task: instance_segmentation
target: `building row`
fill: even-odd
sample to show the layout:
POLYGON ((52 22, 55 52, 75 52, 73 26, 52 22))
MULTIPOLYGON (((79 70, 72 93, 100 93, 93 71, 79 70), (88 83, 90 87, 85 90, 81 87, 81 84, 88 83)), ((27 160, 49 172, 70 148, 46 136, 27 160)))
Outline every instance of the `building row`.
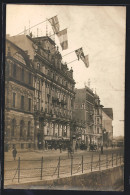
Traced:
POLYGON ((62 143, 66 148, 70 142, 74 148, 76 143, 80 145, 83 141, 87 146, 91 143, 102 143, 103 141, 104 131, 110 135, 106 138, 106 142, 113 136, 112 124, 113 116, 111 107, 109 110, 109 115, 100 103, 99 96, 93 93, 93 91, 87 86, 83 89, 75 89, 75 82, 73 78, 73 70, 68 68, 66 63, 63 63, 61 55, 54 41, 47 36, 34 38, 27 35, 20 35, 11 37, 7 34, 6 41, 5 75, 5 140, 5 149, 16 147, 22 149, 26 149, 30 148, 35 149, 43 149, 48 147, 48 145, 57 145, 62 143))

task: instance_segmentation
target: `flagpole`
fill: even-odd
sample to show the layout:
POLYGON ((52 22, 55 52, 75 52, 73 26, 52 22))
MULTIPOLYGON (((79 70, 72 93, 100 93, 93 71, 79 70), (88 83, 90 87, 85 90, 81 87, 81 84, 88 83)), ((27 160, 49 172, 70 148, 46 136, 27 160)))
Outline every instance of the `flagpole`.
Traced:
POLYGON ((77 59, 74 60, 66 64, 69 64, 73 62, 79 60, 77 59))
POLYGON ((54 16, 46 20, 50 21, 48 20, 51 19, 57 16, 58 14, 54 16))
MULTIPOLYGON (((27 31, 37 26, 38 25, 39 25, 47 21, 47 18, 46 20, 39 23, 31 27, 26 30, 27 31)), ((15 36, 19 35, 25 32, 23 30, 22 32, 16 35, 15 36)))

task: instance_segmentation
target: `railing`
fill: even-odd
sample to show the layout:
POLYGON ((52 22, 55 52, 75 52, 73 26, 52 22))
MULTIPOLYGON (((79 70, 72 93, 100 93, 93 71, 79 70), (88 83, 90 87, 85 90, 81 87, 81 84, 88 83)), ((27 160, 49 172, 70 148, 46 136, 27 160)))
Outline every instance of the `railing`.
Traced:
POLYGON ((100 153, 96 153, 91 152, 89 157, 85 155, 83 155, 77 156, 70 152, 68 152, 68 155, 64 157, 64 156, 57 157, 50 160, 48 156, 48 158, 43 158, 43 156, 39 159, 23 159, 19 157, 17 161, 16 160, 12 161, 6 161, 5 164, 8 164, 7 165, 4 171, 5 171, 4 178, 5 184, 13 184, 25 182, 30 181, 30 182, 35 181, 60 178, 71 176, 77 174, 81 174, 95 171, 100 170, 98 171, 118 166, 123 164, 124 160, 123 153, 109 153, 101 155, 100 153))

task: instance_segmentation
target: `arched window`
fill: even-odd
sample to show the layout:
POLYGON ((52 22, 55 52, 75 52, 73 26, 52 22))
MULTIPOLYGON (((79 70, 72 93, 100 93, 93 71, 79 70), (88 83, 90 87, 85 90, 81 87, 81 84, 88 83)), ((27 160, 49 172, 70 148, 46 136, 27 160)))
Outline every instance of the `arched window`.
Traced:
POLYGON ((30 137, 31 123, 29 120, 28 125, 27 137, 30 137))
POLYGON ((13 119, 12 122, 11 134, 12 138, 15 134, 15 131, 16 121, 17 120, 13 119))
POLYGON ((20 122, 20 137, 23 137, 23 133, 24 125, 24 121, 22 119, 20 122))

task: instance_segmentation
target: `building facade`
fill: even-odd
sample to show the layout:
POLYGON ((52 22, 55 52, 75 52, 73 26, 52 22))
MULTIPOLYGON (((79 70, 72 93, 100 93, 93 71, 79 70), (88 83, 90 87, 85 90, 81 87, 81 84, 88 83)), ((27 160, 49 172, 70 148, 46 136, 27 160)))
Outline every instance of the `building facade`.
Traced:
POLYGON ((100 101, 98 96, 95 94, 93 92, 90 88, 86 86, 85 88, 81 89, 75 89, 75 101, 74 105, 73 116, 74 120, 79 120, 83 126, 84 127, 82 131, 81 142, 84 142, 88 147, 90 143, 91 144, 102 144, 102 106, 100 105, 100 101))
POLYGON ((110 146, 112 145, 113 137, 113 128, 112 124, 113 118, 113 109, 111 108, 103 108, 102 113, 102 119, 103 123, 102 121, 103 127, 103 141, 104 145, 110 146))
POLYGON ((32 65, 27 54, 21 49, 11 42, 12 41, 7 40, 6 43, 6 51, 5 72, 5 140, 4 138, 5 144, 5 150, 7 150, 16 146, 18 148, 30 148, 34 147, 34 111, 33 107, 34 98, 34 94, 33 79, 34 75, 32 65))
MULTIPOLYGON (((48 37, 41 37, 33 38, 29 36, 23 35, 19 36, 11 37, 8 36, 8 40, 14 44, 21 48, 28 57, 28 61, 32 64, 32 70, 30 70, 30 74, 34 73, 33 74, 32 84, 33 92, 32 90, 33 97, 31 107, 33 113, 32 113, 34 120, 34 125, 32 130, 34 134, 34 148, 42 149, 47 148, 51 145, 57 145, 62 142, 63 144, 67 144, 70 140, 70 132, 72 116, 72 111, 75 93, 74 90, 75 82, 73 78, 73 69, 69 70, 66 64, 62 62, 62 57, 56 46, 54 41, 53 41, 48 37)), ((26 115, 25 118, 29 118, 26 115)))

